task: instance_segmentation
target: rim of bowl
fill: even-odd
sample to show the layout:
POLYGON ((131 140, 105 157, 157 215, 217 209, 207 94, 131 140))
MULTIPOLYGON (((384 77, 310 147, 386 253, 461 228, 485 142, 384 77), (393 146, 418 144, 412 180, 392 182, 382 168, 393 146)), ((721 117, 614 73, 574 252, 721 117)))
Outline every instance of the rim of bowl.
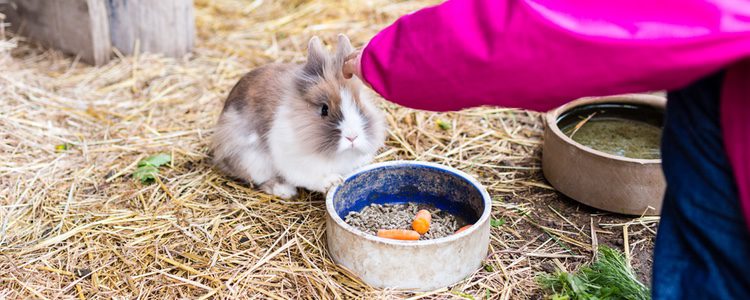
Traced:
POLYGON ((660 164, 662 159, 645 159, 633 158, 606 153, 581 144, 575 141, 563 133, 557 125, 557 119, 562 113, 574 108, 590 104, 618 102, 626 104, 632 103, 648 105, 666 110, 666 98, 661 96, 646 94, 623 94, 617 95, 597 97, 585 97, 569 102, 546 113, 545 120, 548 126, 557 137, 583 151, 593 155, 623 162, 643 164, 660 164))
POLYGON ((477 230, 481 226, 473 226, 478 224, 482 224, 488 220, 491 214, 492 202, 488 192, 485 187, 472 176, 466 173, 451 167, 435 163, 427 162, 403 160, 398 160, 371 164, 358 169, 346 176, 343 182, 333 187, 327 192, 326 201, 326 213, 340 226, 360 237, 371 241, 386 244, 402 246, 426 246, 454 241, 472 233, 477 230), (343 220, 334 209, 333 203, 333 199, 336 193, 345 182, 354 176, 367 171, 384 167, 397 166, 402 165, 415 165, 435 168, 452 173, 473 185, 481 193, 484 210, 479 219, 468 229, 457 234, 453 234, 449 236, 430 240, 406 241, 396 240, 383 238, 366 233, 350 225, 343 220))

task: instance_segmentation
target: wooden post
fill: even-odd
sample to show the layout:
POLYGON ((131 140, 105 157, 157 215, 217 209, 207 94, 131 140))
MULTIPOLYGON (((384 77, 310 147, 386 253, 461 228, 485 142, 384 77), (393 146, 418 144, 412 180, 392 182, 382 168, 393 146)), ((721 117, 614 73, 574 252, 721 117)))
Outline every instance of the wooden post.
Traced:
POLYGON ((127 55, 133 54, 136 42, 139 42, 140 52, 162 53, 169 56, 180 57, 191 51, 194 44, 195 34, 195 25, 192 0, 107 0, 106 2, 109 13, 110 31, 112 46, 127 55))
POLYGON ((102 0, 12 0, 7 3, 0 3, 0 9, 7 17, 7 21, 11 23, 11 30, 26 36, 47 46, 57 48, 67 53, 80 56, 83 61, 94 64, 102 64, 108 62, 111 50, 106 7, 102 0))
POLYGON ((168 56, 179 57, 191 51, 195 41, 195 25, 193 9, 193 0, 0 0, 0 12, 6 14, 12 30, 50 47, 58 48, 64 52, 80 56, 84 62, 99 65, 106 63, 110 57, 113 46, 126 55, 133 54, 138 40, 140 52, 162 53, 168 56))

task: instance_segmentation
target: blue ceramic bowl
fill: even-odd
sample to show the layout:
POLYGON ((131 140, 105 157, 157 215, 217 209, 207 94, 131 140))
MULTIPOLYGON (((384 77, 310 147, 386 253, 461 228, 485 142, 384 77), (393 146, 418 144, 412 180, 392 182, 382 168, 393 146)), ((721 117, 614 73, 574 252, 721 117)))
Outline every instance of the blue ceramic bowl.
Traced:
POLYGON ((454 284, 477 270, 486 255, 489 243, 489 219, 491 208, 491 199, 483 186, 476 180, 464 172, 439 164, 411 161, 396 161, 370 165, 355 172, 347 177, 343 183, 331 189, 327 195, 327 235, 329 251, 334 260, 372 286, 380 288, 390 288, 419 291, 428 291, 454 284), (400 241, 381 238, 361 231, 345 223, 343 219, 350 211, 358 211, 373 203, 383 204, 408 202, 426 203, 459 216, 474 226, 460 233, 438 239, 414 241, 400 241))

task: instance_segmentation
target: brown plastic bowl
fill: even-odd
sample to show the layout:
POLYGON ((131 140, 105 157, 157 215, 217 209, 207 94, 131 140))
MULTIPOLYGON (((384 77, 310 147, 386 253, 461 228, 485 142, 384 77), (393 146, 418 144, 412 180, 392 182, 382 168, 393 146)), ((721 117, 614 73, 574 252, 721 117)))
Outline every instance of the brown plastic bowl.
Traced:
POLYGON ((547 113, 545 119, 547 125, 545 130, 542 159, 543 174, 553 187, 570 198, 592 207, 611 212, 633 215, 655 215, 659 214, 666 185, 661 166, 661 159, 637 159, 613 155, 592 149, 574 141, 563 133, 557 124, 561 114, 575 107, 591 104, 604 103, 625 103, 647 105, 664 109, 666 104, 666 99, 660 96, 641 94, 628 94, 615 96, 582 98, 571 102, 547 113))

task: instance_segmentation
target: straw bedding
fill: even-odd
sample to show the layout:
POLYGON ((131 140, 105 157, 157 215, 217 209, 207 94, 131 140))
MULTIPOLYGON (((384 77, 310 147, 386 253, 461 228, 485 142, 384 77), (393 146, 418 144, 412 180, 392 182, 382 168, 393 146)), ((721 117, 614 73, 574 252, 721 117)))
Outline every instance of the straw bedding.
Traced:
POLYGON ((273 299, 302 298, 467 298, 520 299, 541 297, 534 276, 560 267, 570 270, 591 259, 592 249, 602 242, 623 248, 643 275, 647 270, 657 218, 630 218, 607 216, 558 196, 541 178, 539 166, 540 138, 543 126, 539 113, 488 107, 444 114, 415 111, 382 102, 389 123, 388 143, 376 160, 412 159, 437 162, 455 167, 478 177, 494 198, 492 243, 485 267, 455 286, 425 294, 373 290, 330 261, 325 245, 323 196, 312 192, 284 202, 221 175, 209 164, 207 141, 227 92, 242 74, 266 62, 302 62, 307 39, 316 34, 331 43, 339 32, 347 33, 357 46, 395 18, 436 1, 272 1, 196 0, 197 44, 194 54, 178 59, 146 54, 117 58, 102 67, 90 67, 56 51, 45 49, 0 30, 0 273, 0 299, 39 298, 150 298, 250 298, 273 299), (130 177, 140 159, 158 153, 169 153, 175 159, 161 170, 155 184, 143 184, 130 177))

